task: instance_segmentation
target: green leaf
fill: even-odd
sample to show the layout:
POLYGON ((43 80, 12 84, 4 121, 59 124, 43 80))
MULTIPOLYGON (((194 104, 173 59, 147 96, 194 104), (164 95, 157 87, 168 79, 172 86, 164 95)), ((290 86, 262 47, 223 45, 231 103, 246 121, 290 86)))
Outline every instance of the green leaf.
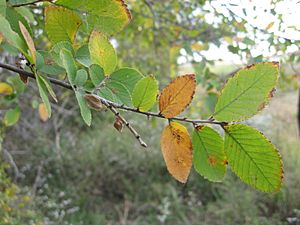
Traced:
POLYGON ((39 77, 44 84, 47 89, 48 92, 55 101, 58 102, 58 101, 54 92, 50 83, 47 78, 41 75, 39 75, 39 77))
POLYGON ((132 97, 133 105, 141 111, 145 112, 146 111, 150 110, 156 102, 158 93, 158 83, 156 79, 152 76, 150 76, 144 78, 137 82, 137 83, 133 91, 132 97))
POLYGON ((221 136, 213 129, 209 127, 205 126, 200 126, 195 129, 193 133, 192 140, 194 154, 193 158, 195 170, 201 175, 211 181, 217 182, 222 181, 226 172, 226 163, 227 163, 225 154, 224 149, 224 142, 221 136))
POLYGON ((24 83, 24 82, 21 81, 20 76, 16 75, 18 76, 11 76, 7 78, 7 82, 11 84, 12 85, 14 90, 15 90, 17 94, 22 94, 24 91, 26 87, 24 83))
POLYGON ((64 66, 64 69, 65 67, 67 73, 68 79, 71 85, 75 85, 74 84, 76 77, 77 71, 77 67, 74 59, 72 54, 69 50, 63 49, 62 49, 60 53, 60 57, 64 66))
POLYGON ((35 21, 34 15, 30 9, 31 8, 29 8, 25 6, 24 7, 20 7, 14 8, 18 13, 28 21, 28 23, 34 23, 35 21))
POLYGON ((131 100, 131 95, 127 88, 121 83, 117 81, 111 81, 111 80, 107 82, 105 87, 108 88, 106 89, 103 88, 103 86, 100 90, 99 95, 100 96, 107 99, 108 100, 113 101, 119 104, 124 104, 128 106, 130 106, 132 105, 131 100), (108 91, 107 89, 108 89, 110 90, 108 91), (103 93, 104 90, 104 94, 103 93))
POLYGON ((91 80, 93 83, 96 88, 105 78, 105 76, 103 68, 97 64, 94 64, 89 67, 89 72, 91 80))
POLYGON ((115 97, 117 103, 126 104, 124 105, 130 106, 132 105, 131 96, 131 95, 127 88, 121 83, 117 81, 110 81, 106 83, 106 87, 110 89, 115 97))
MULTIPOLYGON (((19 22, 21 21, 21 23, 25 26, 27 30, 30 34, 32 37, 33 35, 33 33, 31 28, 27 20, 18 12, 17 12, 15 8, 7 7, 6 17, 10 24, 13 31, 15 31, 21 37, 23 36, 19 26, 19 22)), ((24 39, 23 39, 24 41, 26 40, 24 39)))
POLYGON ((43 80, 40 76, 37 75, 36 77, 37 85, 39 90, 40 96, 46 107, 46 110, 50 119, 51 116, 51 106, 48 96, 47 88, 43 80))
POLYGON ((51 59, 49 59, 49 52, 42 51, 38 51, 36 52, 37 62, 36 67, 39 72, 45 73, 51 75, 55 75, 57 76, 66 72, 63 68, 59 66, 51 59))
POLYGON ((0 0, 0 16, 1 14, 4 18, 6 15, 6 0, 0 0))
POLYGON ((82 45, 76 52, 75 56, 76 60, 84 66, 87 67, 91 66, 92 64, 90 56, 89 47, 86 43, 85 45, 82 45))
POLYGON ((88 78, 88 75, 86 71, 87 70, 81 69, 79 71, 78 69, 76 76, 74 85, 75 84, 77 86, 83 86, 86 82, 88 78))
POLYGON ((83 11, 87 14, 87 19, 91 30, 95 28, 101 32, 108 35, 112 35, 121 31, 131 20, 131 16, 129 11, 126 5, 123 0, 85 0, 81 1, 67 0, 58 0, 55 4, 60 5, 67 7, 71 9, 83 11))
POLYGON ((213 117, 218 120, 225 122, 240 121, 250 117, 254 115, 263 108, 272 96, 272 92, 277 83, 278 78, 279 74, 279 67, 278 63, 268 63, 262 63, 250 66, 244 69, 241 69, 234 77, 230 78, 225 86, 222 91, 217 103, 213 117))
POLYGON ((77 31, 79 27, 82 23, 81 19, 75 12, 68 9, 61 7, 53 6, 49 6, 45 8, 45 29, 48 35, 49 39, 53 44, 57 43, 61 41, 68 41, 72 43, 74 42, 77 31))
POLYGON ((23 40, 24 39, 20 38, 18 34, 12 30, 10 25, 8 21, 2 16, 0 14, 0 25, 1 23, 0 30, 0 34, 4 36, 6 41, 10 44, 17 48, 18 48, 18 50, 22 52, 26 58, 28 58, 27 47, 27 46, 23 40))
POLYGON ((75 91, 76 97, 80 108, 80 112, 83 119, 85 123, 89 126, 91 125, 92 117, 91 111, 86 102, 82 93, 78 91, 75 91))
POLYGON ((263 136, 260 132, 253 128, 242 124, 236 124, 236 125, 225 126, 225 152, 232 170, 241 178, 241 180, 253 187, 265 192, 272 192, 279 191, 282 185, 283 173, 283 167, 281 158, 279 153, 273 144, 263 136))
POLYGON ((69 41, 63 41, 56 43, 51 50, 50 54, 51 54, 52 57, 56 64, 62 67, 64 67, 64 66, 61 59, 60 54, 61 50, 64 49, 68 50, 69 51, 74 55, 74 51, 72 45, 69 41))
POLYGON ((89 44, 90 58, 91 56, 92 63, 100 65, 103 69, 106 75, 108 75, 112 73, 115 69, 117 64, 117 56, 115 50, 112 45, 109 41, 107 37, 105 35, 94 30, 91 35, 90 37, 89 44))
POLYGON ((20 117, 20 108, 18 107, 14 108, 16 109, 11 109, 6 112, 4 118, 4 124, 7 126, 11 126, 15 125, 18 121, 20 117))
POLYGON ((101 88, 97 94, 101 97, 102 97, 113 102, 117 102, 118 101, 120 102, 110 89, 104 86, 104 87, 101 88))
POLYGON ((118 70, 111 74, 110 79, 121 83, 128 89, 130 93, 132 93, 135 86, 138 81, 144 77, 140 72, 134 69, 130 68, 122 68, 118 70))

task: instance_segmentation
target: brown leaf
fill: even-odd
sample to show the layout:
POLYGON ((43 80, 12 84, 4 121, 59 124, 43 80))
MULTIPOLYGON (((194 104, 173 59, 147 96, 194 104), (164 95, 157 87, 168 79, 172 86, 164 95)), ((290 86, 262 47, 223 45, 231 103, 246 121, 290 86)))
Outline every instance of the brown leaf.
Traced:
POLYGON ((49 116, 47 112, 46 107, 44 103, 40 103, 38 108, 40 119, 44 122, 46 122, 48 120, 49 116))
POLYGON ((175 179, 183 183, 186 183, 192 166, 192 145, 190 137, 186 128, 179 123, 171 122, 169 126, 166 127, 162 134, 161 139, 161 147, 163 156, 169 172, 175 179))
POLYGON ((97 98, 97 96, 90 94, 86 94, 84 97, 88 104, 90 108, 94 109, 95 110, 100 110, 106 107, 104 106, 99 98, 97 98))
POLYGON ((193 74, 188 74, 190 75, 186 75, 178 77, 165 88, 163 90, 160 96, 159 101, 159 105, 160 113, 166 118, 171 118, 177 115, 183 111, 191 102, 195 93, 196 85, 195 75, 193 74))
POLYGON ((29 80, 28 76, 22 75, 24 74, 19 74, 19 76, 22 82, 27 85, 29 81, 29 80))
POLYGON ((29 49, 32 59, 34 64, 36 64, 36 50, 33 40, 25 26, 23 25, 21 21, 19 21, 19 26, 23 36, 29 49))
POLYGON ((114 127, 120 132, 122 132, 124 124, 122 120, 118 117, 116 117, 115 120, 114 127))

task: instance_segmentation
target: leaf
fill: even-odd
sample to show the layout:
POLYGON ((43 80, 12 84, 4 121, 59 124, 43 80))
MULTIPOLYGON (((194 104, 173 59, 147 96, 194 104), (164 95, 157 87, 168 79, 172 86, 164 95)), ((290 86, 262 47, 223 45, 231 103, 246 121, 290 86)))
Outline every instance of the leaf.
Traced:
POLYGON ((265 30, 269 30, 270 29, 274 26, 274 22, 269 23, 266 27, 265 30))
POLYGON ((226 163, 227 163, 225 154, 224 149, 224 142, 220 135, 213 129, 209 127, 205 126, 198 126, 193 133, 192 140, 194 153, 193 158, 194 165, 195 169, 200 175, 204 176, 207 180, 218 182, 223 180, 226 170, 226 163))
POLYGON ((150 76, 142 79, 137 83, 134 89, 132 96, 133 105, 141 111, 145 112, 152 108, 156 101, 158 92, 158 84, 157 80, 152 76, 150 76))
POLYGON ((4 18, 6 15, 6 0, 0 0, 0 16, 1 14, 4 18))
POLYGON ((79 27, 82 23, 81 19, 75 12, 68 9, 61 7, 53 6, 49 6, 45 8, 45 29, 48 35, 49 39, 52 43, 53 44, 57 43, 61 41, 68 41, 72 43, 74 42, 77 31, 79 27))
POLYGON ((19 76, 11 76, 7 78, 7 82, 12 85, 13 88, 17 94, 22 94, 24 92, 25 88, 26 87, 22 81, 19 76))
POLYGON ((0 84, 0 96, 3 95, 11 95, 13 93, 13 89, 9 84, 2 82, 0 84))
POLYGON ((86 67, 90 67, 92 64, 90 56, 89 47, 86 43, 85 45, 82 45, 76 52, 75 56, 76 60, 84 66, 86 67))
POLYGON ((16 124, 19 120, 20 116, 20 109, 21 108, 17 107, 16 108, 8 110, 5 114, 4 118, 4 122, 5 126, 12 126, 16 124))
POLYGON ((48 97, 47 88, 42 78, 40 77, 42 76, 36 76, 36 80, 40 95, 42 99, 44 104, 45 104, 47 113, 48 113, 49 119, 51 116, 51 105, 48 97))
POLYGON ((89 67, 89 73, 91 80, 95 87, 97 87, 105 78, 105 76, 103 68, 97 64, 94 64, 89 67))
MULTIPOLYGON (((128 106, 132 106, 131 95, 127 88, 121 83, 117 81, 110 80, 106 83, 105 87, 107 87, 111 92, 113 96, 113 99, 107 99, 113 101, 120 104, 124 104, 128 106)), ((102 94, 102 89, 101 91, 102 87, 100 90, 101 95, 100 96, 105 98, 102 94)))
POLYGON ((140 72, 134 69, 130 68, 122 68, 114 72, 110 75, 110 80, 112 80, 117 81, 121 83, 128 89, 130 93, 132 93, 135 86, 138 81, 144 77, 140 72))
MULTIPOLYGON (((47 74, 52 75, 58 76, 59 75, 64 74, 67 72, 60 66, 59 66, 49 57, 50 53, 45 51, 37 51, 36 54, 37 57, 36 66, 37 71, 47 74)), ((61 62, 60 58, 59 61, 61 62)), ((58 56, 59 58, 59 55, 58 56)))
POLYGON ((75 84, 77 86, 83 86, 86 82, 88 78, 88 75, 86 71, 87 70, 81 69, 77 71, 75 81, 74 85, 75 84))
POLYGON ((86 102, 84 97, 82 93, 78 91, 75 91, 76 97, 80 108, 80 112, 83 119, 85 123, 89 126, 91 125, 92 117, 91 111, 86 102))
POLYGON ((8 21, 2 16, 0 14, 0 24, 1 24, 0 29, 0 33, 4 36, 6 41, 10 44, 15 47, 23 53, 25 57, 28 57, 26 44, 25 43, 19 36, 17 33, 12 30, 10 25, 8 21))
POLYGON ((272 96, 272 92, 274 87, 276 86, 279 74, 279 67, 278 63, 265 62, 250 66, 240 70, 234 77, 230 78, 225 86, 222 91, 217 103, 213 117, 219 121, 227 122, 240 121, 248 118, 254 115, 264 107, 272 96))
POLYGON ((126 5, 123 0, 85 0, 81 1, 65 0, 58 0, 55 4, 60 5, 76 10, 80 9, 79 10, 86 13, 89 25, 91 29, 96 29, 103 33, 108 35, 112 35, 117 33, 121 31, 131 20, 131 16, 129 11, 126 5))
POLYGON ((62 49, 60 53, 60 57, 62 61, 62 63, 64 67, 65 68, 67 73, 68 79, 71 85, 75 85, 74 84, 76 77, 77 71, 77 67, 74 59, 72 54, 69 50, 63 49, 62 49))
POLYGON ((93 64, 97 64, 101 66, 103 69, 105 73, 105 75, 109 75, 110 74, 114 71, 117 64, 117 56, 115 50, 112 45, 104 34, 100 33, 95 30, 94 30, 91 35, 89 41, 89 46, 90 56, 93 64))
POLYGON ((44 103, 40 103, 38 107, 38 110, 40 118, 43 122, 46 122, 48 120, 49 116, 47 112, 47 111, 46 107, 44 103))
POLYGON ((279 153, 273 144, 263 136, 260 132, 253 128, 242 124, 236 124, 236 125, 225 126, 225 152, 232 170, 241 178, 241 180, 253 187, 265 192, 272 192, 279 191, 282 185, 283 173, 283 167, 281 158, 279 153))
POLYGON ((64 49, 65 49, 71 52, 72 55, 74 55, 74 51, 72 45, 69 41, 62 41, 57 43, 56 43, 51 50, 51 52, 50 53, 52 57, 56 64, 62 67, 64 67, 64 66, 61 59, 60 54, 61 50, 64 49))
POLYGON ((169 126, 166 127, 162 134, 160 144, 161 142, 161 147, 163 156, 169 172, 174 178, 182 183, 186 183, 192 166, 192 145, 187 129, 179 123, 171 122, 169 126))
POLYGON ((36 51, 34 43, 31 36, 30 35, 26 28, 22 23, 23 22, 19 21, 19 26, 23 36, 29 49, 31 57, 32 57, 32 63, 35 64, 36 64, 36 51))
MULTIPOLYGON (((31 28, 28 22, 17 10, 17 8, 7 7, 6 16, 6 18, 9 22, 11 26, 11 29, 17 33, 20 37, 23 37, 23 35, 20 29, 19 22, 21 22, 26 28, 30 35, 31 36, 33 36, 33 33, 31 28)), ((24 41, 26 40, 24 39, 23 39, 24 41)))
POLYGON ((46 88, 48 92, 55 101, 55 102, 59 102, 58 101, 54 92, 52 88, 50 83, 47 78, 41 75, 39 75, 40 80, 42 81, 46 88))
POLYGON ((191 74, 192 75, 186 75, 178 77, 174 80, 165 88, 163 90, 160 96, 159 101, 159 105, 160 113, 166 118, 171 118, 181 113, 191 102, 195 93, 196 85, 195 75, 191 74))

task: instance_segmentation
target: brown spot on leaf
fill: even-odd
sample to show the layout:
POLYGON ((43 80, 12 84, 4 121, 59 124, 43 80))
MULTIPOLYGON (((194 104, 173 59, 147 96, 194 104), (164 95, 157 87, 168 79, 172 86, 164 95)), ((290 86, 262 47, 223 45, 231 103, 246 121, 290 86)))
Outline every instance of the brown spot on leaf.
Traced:
POLYGON ((208 157, 208 161, 211 166, 215 166, 217 164, 217 160, 214 156, 210 155, 208 157))

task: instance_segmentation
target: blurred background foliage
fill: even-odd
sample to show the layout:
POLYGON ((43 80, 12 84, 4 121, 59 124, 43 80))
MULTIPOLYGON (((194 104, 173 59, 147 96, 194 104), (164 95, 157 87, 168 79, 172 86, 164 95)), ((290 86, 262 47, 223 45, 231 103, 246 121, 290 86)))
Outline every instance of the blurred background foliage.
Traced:
MULTIPOLYGON (((112 224, 129 225, 168 224, 172 225, 181 224, 252 224, 300 224, 300 146, 297 125, 297 91, 299 79, 300 60, 299 47, 300 38, 299 27, 288 22, 294 8, 299 7, 297 1, 278 0, 266 1, 218 1, 190 0, 183 1, 127 0, 134 19, 125 30, 114 37, 113 42, 117 49, 120 65, 139 69, 145 75, 154 74, 162 87, 178 74, 196 73, 198 85, 197 96, 186 115, 195 118, 207 118, 213 110, 218 94, 226 79, 238 69, 248 64, 271 60, 281 62, 281 77, 277 93, 268 108, 247 122, 263 131, 281 151, 285 167, 285 184, 281 192, 271 195, 258 192, 245 185, 229 172, 223 183, 210 183, 192 171, 187 185, 179 185, 167 172, 160 152, 159 137, 164 125, 161 121, 124 113, 139 131, 150 147, 145 152, 126 130, 121 134, 113 128, 114 117, 104 112, 94 114, 95 122, 91 128, 86 127, 81 120, 74 98, 70 92, 55 87, 59 100, 59 104, 53 104, 53 117, 45 123, 40 121, 37 107, 40 102, 37 87, 31 83, 26 87, 12 74, 2 70, 1 80, 5 77, 21 97, 17 100, 21 110, 20 122, 16 125, 5 129, 1 126, 0 142, 2 159, 0 170, 0 225, 39 224, 62 224, 85 225, 112 224), (282 7, 287 7, 284 13, 282 7)), ((29 6, 24 15, 32 26, 38 50, 51 46, 43 31, 43 4, 29 6)), ((1 60, 14 64, 19 61, 16 51, 2 42, 0 55, 1 60)), ((6 109, 17 103, 0 96, 0 117, 6 109)), ((79 34, 78 41, 85 42, 79 34)))

